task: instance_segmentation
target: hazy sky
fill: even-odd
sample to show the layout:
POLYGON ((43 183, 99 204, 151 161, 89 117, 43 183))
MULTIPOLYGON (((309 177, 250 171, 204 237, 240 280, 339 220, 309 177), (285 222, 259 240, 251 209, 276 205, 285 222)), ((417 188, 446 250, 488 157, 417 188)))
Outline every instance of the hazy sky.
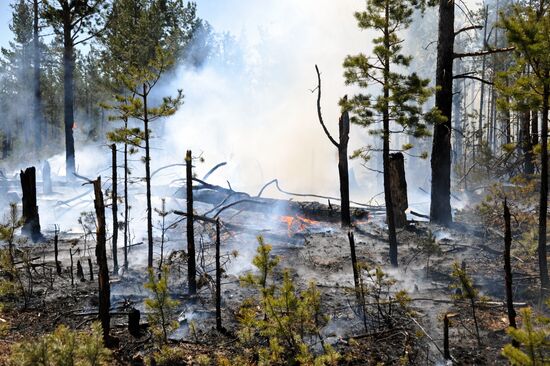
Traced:
POLYGON ((11 20, 11 9, 9 5, 14 0, 0 0, 0 47, 7 47, 8 43, 12 38, 12 34, 9 28, 9 23, 11 20))

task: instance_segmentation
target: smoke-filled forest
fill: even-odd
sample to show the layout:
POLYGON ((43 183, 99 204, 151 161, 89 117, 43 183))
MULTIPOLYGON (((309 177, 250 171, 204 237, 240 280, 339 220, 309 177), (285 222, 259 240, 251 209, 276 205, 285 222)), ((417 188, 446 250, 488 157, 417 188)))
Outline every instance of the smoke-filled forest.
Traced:
POLYGON ((548 125, 550 102, 550 0, 263 0, 3 0, 0 6, 0 67, 0 365, 327 365, 550 365, 550 281, 548 265, 548 125))

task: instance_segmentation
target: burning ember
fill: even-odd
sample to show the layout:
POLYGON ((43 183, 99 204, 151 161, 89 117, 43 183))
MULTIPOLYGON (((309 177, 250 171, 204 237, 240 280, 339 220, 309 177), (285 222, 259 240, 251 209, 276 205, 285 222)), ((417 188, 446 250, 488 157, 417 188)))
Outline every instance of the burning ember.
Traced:
POLYGON ((280 219, 281 222, 286 224, 288 229, 288 236, 290 237, 297 233, 301 232, 313 225, 319 225, 319 221, 311 220, 304 217, 297 215, 294 216, 281 216, 280 219))

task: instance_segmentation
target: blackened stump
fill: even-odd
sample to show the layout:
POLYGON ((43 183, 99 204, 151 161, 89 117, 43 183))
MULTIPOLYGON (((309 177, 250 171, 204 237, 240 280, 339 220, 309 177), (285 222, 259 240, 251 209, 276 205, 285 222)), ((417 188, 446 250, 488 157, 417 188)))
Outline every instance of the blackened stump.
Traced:
POLYGON ((128 316, 128 330, 131 335, 135 337, 139 337, 141 336, 140 325, 140 311, 134 308, 133 308, 129 311, 128 316))
POLYGON ((22 233, 28 236, 35 242, 41 239, 42 235, 40 230, 40 226, 36 193, 36 171, 34 167, 30 167, 20 173, 20 178, 22 190, 22 200, 24 223, 22 229, 22 233))

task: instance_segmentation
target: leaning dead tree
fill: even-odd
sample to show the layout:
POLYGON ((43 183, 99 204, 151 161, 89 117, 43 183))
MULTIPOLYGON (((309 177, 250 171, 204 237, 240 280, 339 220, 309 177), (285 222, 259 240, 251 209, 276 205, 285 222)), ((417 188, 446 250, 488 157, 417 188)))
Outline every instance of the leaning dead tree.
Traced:
POLYGON ((36 186, 36 171, 35 167, 28 167, 25 171, 21 171, 20 176, 22 191, 22 211, 24 219, 24 224, 22 228, 22 233, 29 236, 35 242, 40 239, 42 236, 40 228, 39 216, 37 203, 36 186))
POLYGON ((107 263, 106 240, 106 233, 105 210, 103 195, 101 188, 101 177, 98 177, 93 183, 95 196, 94 203, 97 223, 96 234, 97 238, 96 249, 96 255, 97 263, 99 268, 98 273, 99 295, 99 316, 102 326, 104 343, 109 344, 110 320, 110 315, 109 311, 110 307, 110 293, 109 272, 107 263))
POLYGON ((195 254, 194 231, 193 195, 193 185, 192 162, 192 153, 189 149, 186 153, 186 184, 187 214, 187 234, 188 268, 188 278, 189 294, 196 294, 196 290, 197 286, 196 281, 196 261, 195 254))
MULTIPOLYGON (((349 111, 344 110, 339 120, 339 140, 338 142, 332 137, 323 120, 321 109, 321 78, 319 69, 317 65, 315 65, 318 79, 318 84, 317 89, 318 93, 317 100, 317 109, 319 121, 325 133, 330 141, 338 150, 338 165, 341 201, 341 223, 343 227, 349 227, 351 224, 350 206, 349 189, 348 160, 348 147, 350 127, 349 111)), ((347 96, 345 96, 343 101, 347 101, 347 96)))

